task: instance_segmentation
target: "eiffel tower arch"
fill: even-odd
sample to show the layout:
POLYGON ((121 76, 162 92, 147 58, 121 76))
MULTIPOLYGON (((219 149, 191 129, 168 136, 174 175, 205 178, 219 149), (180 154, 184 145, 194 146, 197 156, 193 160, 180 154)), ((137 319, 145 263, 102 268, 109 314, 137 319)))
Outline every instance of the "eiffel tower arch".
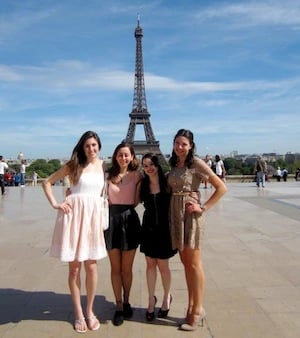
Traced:
POLYGON ((124 140, 132 145, 135 151, 136 155, 143 155, 148 152, 150 152, 158 156, 161 164, 167 166, 167 162, 160 149, 159 145, 159 141, 156 140, 151 126, 150 119, 151 115, 148 110, 146 100, 144 76, 143 63, 142 42, 143 32, 138 19, 137 26, 135 29, 136 47, 135 77, 134 86, 133 104, 131 113, 129 114, 130 122, 127 134, 124 140), (145 140, 135 140, 136 125, 143 125, 145 136, 145 140))

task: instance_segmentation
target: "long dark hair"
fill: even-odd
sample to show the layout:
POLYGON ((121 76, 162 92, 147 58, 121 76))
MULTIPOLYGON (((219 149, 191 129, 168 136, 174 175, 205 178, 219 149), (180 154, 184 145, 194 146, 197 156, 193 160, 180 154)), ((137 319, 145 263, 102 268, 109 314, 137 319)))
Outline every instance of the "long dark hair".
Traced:
POLYGON ((129 148, 130 152, 133 157, 132 161, 129 163, 128 167, 128 171, 133 171, 138 169, 139 165, 138 158, 137 160, 136 155, 133 147, 130 143, 124 142, 120 142, 122 143, 118 144, 114 151, 112 158, 112 165, 108 172, 108 179, 111 179, 118 176, 120 172, 120 168, 117 159, 117 154, 120 149, 125 147, 129 148))
POLYGON ((86 131, 81 137, 73 149, 71 157, 67 164, 71 172, 70 177, 71 182, 75 184, 78 182, 81 172, 82 168, 85 164, 87 160, 87 158, 84 151, 84 145, 87 140, 91 138, 95 138, 97 142, 99 147, 99 151, 100 151, 102 146, 101 141, 97 133, 92 131, 86 131))
POLYGON ((185 160, 185 165, 189 168, 193 162, 195 153, 195 146, 193 133, 189 130, 185 129, 179 129, 173 139, 173 148, 171 157, 169 161, 170 166, 175 168, 178 162, 178 157, 175 152, 174 150, 174 146, 176 138, 182 136, 188 139, 191 146, 191 147, 185 160))
MULTIPOLYGON (((153 153, 146 153, 142 158, 142 164, 144 159, 150 159, 158 171, 159 182, 160 190, 161 193, 167 193, 168 191, 168 186, 166 177, 163 172, 162 168, 159 162, 159 160, 157 156, 152 154, 153 153)), ((150 194, 150 180, 149 175, 145 174, 141 184, 141 194, 140 192, 141 201, 144 201, 146 197, 150 194)))

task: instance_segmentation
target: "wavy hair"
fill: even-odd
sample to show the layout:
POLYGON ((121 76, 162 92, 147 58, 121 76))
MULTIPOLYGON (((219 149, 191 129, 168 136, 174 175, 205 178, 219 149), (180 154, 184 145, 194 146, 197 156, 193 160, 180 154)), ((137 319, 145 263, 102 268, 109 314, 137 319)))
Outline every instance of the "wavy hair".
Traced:
POLYGON ((87 158, 84 151, 84 145, 87 140, 91 138, 95 138, 98 144, 99 150, 100 151, 102 146, 101 141, 97 133, 92 131, 86 131, 81 137, 75 146, 72 152, 71 158, 70 159, 66 164, 71 172, 69 176, 71 182, 74 184, 78 183, 80 175, 81 175, 82 169, 86 163, 87 159, 87 158))
POLYGON ((120 173, 120 167, 117 160, 117 155, 120 149, 125 147, 129 149, 132 156, 133 157, 131 161, 128 166, 128 171, 134 171, 138 169, 139 167, 139 162, 137 158, 133 147, 131 144, 124 141, 119 144, 118 144, 113 153, 112 158, 112 165, 108 172, 108 179, 112 179, 117 177, 120 173))

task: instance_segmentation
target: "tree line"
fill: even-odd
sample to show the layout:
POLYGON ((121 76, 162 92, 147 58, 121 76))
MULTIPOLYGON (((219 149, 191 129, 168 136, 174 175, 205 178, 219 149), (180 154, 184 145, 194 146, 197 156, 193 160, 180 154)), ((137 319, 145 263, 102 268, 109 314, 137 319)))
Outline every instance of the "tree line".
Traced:
MULTIPOLYGON (((223 160, 227 173, 227 175, 253 175, 254 165, 253 163, 248 163, 241 160, 239 160, 232 158, 226 158, 223 160)), ((277 168, 280 167, 281 169, 286 168, 289 174, 293 174, 295 173, 297 168, 300 168, 300 162, 299 160, 294 162, 295 163, 288 163, 284 160, 282 159, 278 159, 280 160, 272 161, 267 161, 268 173, 271 176, 275 174, 277 168)))
MULTIPOLYGON (((26 168, 26 178, 31 177, 34 171, 38 174, 39 178, 45 178, 57 170, 61 167, 61 161, 57 159, 46 160, 44 159, 38 159, 29 164, 26 168)), ((237 159, 228 157, 228 158, 223 159, 224 164, 226 169, 227 175, 253 175, 254 164, 250 163, 237 159)), ((297 168, 300 168, 300 162, 299 160, 292 163, 286 163, 286 161, 282 159, 272 162, 267 162, 268 166, 268 174, 272 176, 278 167, 287 169, 289 174, 295 173, 297 168)), ((19 171, 19 164, 14 164, 9 166, 17 172, 19 171)), ((168 167, 164 167, 164 171, 166 172, 170 169, 168 167)))
MULTIPOLYGON (((57 159, 46 160, 44 159, 38 159, 36 160, 29 164, 31 165, 26 166, 26 176, 27 178, 32 177, 33 172, 37 173, 39 178, 45 178, 57 170, 61 167, 61 161, 57 159)), ((20 165, 18 164, 11 164, 10 167, 12 169, 16 172, 20 172, 20 165)))

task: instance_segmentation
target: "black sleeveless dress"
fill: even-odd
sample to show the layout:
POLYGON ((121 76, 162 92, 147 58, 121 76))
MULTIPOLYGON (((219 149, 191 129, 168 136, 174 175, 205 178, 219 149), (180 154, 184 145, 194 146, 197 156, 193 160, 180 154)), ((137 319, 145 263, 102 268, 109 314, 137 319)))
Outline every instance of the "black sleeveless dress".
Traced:
POLYGON ((159 259, 167 259, 175 255, 177 251, 172 249, 168 215, 169 211, 170 195, 166 193, 161 193, 153 194, 149 193, 144 200, 144 208, 145 208, 142 221, 141 238, 140 251, 149 257, 159 259))

